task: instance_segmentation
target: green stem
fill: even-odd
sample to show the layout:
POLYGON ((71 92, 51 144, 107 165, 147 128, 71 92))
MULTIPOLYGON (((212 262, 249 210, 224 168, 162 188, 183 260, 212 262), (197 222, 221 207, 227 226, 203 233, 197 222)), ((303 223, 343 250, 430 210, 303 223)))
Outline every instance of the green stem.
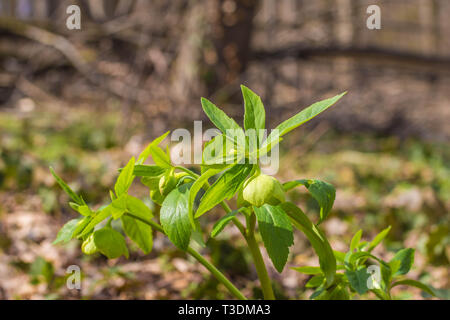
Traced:
POLYGON ((256 222, 256 218, 253 212, 247 219, 247 231, 245 235, 245 238, 253 258, 257 273, 258 277, 260 281, 264 297, 267 300, 275 300, 275 298, 270 278, 267 271, 260 249, 255 237, 254 233, 256 222))
MULTIPOLYGON (((248 300, 220 271, 200 254, 191 247, 188 247, 187 252, 192 256, 213 274, 217 280, 221 283, 238 299, 243 300, 248 300)), ((166 235, 162 226, 153 221, 143 219, 134 215, 128 213, 128 215, 150 226, 156 230, 166 235)))

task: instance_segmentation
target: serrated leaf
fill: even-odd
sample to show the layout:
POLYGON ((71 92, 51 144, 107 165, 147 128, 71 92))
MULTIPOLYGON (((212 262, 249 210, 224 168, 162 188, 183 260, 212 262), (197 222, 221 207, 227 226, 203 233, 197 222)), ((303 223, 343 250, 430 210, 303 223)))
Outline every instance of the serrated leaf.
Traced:
POLYGON ((406 249, 399 250, 391 260, 389 263, 390 264, 396 261, 400 261, 400 265, 396 268, 397 270, 393 274, 394 278, 396 276, 407 274, 410 270, 414 262, 414 256, 415 250, 411 248, 404 248, 406 249))
POLYGON ((195 199, 198 193, 203 186, 208 183, 208 179, 219 173, 223 171, 222 167, 219 169, 209 169, 200 176, 192 185, 190 189, 189 196, 189 209, 188 207, 190 222, 194 229, 195 229, 195 225, 193 207, 195 199))
POLYGON ((301 179, 299 180, 291 181, 283 184, 283 190, 287 191, 295 187, 300 185, 304 185, 308 190, 319 205, 320 209, 320 215, 319 224, 324 221, 327 217, 332 208, 335 198, 336 191, 334 187, 330 184, 326 182, 320 180, 312 179, 301 179))
POLYGON ((66 192, 75 203, 79 205, 83 205, 85 204, 83 200, 56 174, 52 167, 50 167, 50 170, 53 176, 62 189, 66 192))
POLYGON ((133 218, 127 215, 121 217, 123 227, 125 232, 129 238, 133 240, 144 253, 147 254, 151 252, 153 244, 153 240, 152 229, 149 225, 143 222, 133 218))
POLYGON ((160 211, 160 217, 161 225, 171 241, 173 243, 179 248, 183 250, 187 250, 192 232, 192 228, 188 214, 188 208, 189 190, 192 184, 184 184, 169 193, 163 202, 160 211))
POLYGON ((96 231, 93 233, 94 243, 98 250, 104 255, 110 259, 114 259, 119 257, 123 255, 127 258, 129 257, 129 253, 126 244, 125 240, 121 233, 109 227, 105 227, 96 231))
POLYGON ((118 177, 114 187, 117 197, 119 197, 123 194, 127 192, 132 183, 134 178, 133 171, 134 171, 135 159, 136 158, 132 157, 127 164, 120 173, 118 177))
POLYGON ((231 199, 236 193, 242 185, 247 177, 250 173, 252 171, 253 165, 245 164, 238 164, 233 166, 222 174, 217 180, 205 193, 202 198, 199 206, 196 212, 195 217, 197 218, 214 207, 221 202, 226 199, 231 199))
MULTIPOLYGON (((299 126, 307 122, 316 116, 330 107, 334 104, 346 94, 345 92, 332 98, 326 99, 315 103, 288 119, 283 122, 274 129, 278 131, 279 137, 281 137, 299 126)), ((276 140, 279 138, 271 133, 268 138, 264 141, 263 146, 276 142, 276 140)))
POLYGON ((78 225, 78 224, 82 219, 83 218, 79 218, 77 219, 73 219, 67 222, 59 231, 56 238, 53 242, 54 245, 60 243, 60 242, 65 243, 69 242, 73 237, 73 234, 78 225))
POLYGON ((268 254, 277 270, 281 273, 287 261, 289 253, 289 248, 293 243, 293 232, 291 223, 285 211, 279 206, 272 206, 268 204, 265 204, 259 208, 254 206, 253 208, 257 218, 259 230, 268 254))
POLYGON ((245 111, 244 118, 244 130, 253 129, 257 130, 261 129, 265 129, 265 110, 262 102, 260 97, 250 89, 243 85, 240 86, 242 91, 244 102, 245 111))
POLYGON ((222 231, 230 221, 232 221, 239 211, 238 210, 234 210, 230 212, 229 212, 215 223, 211 232, 211 237, 215 237, 222 232, 222 231))
POLYGON ((327 239, 318 227, 314 225, 302 211, 302 210, 292 203, 286 202, 280 205, 288 215, 294 227, 295 227, 304 233, 310 242, 319 258, 319 264, 326 278, 326 285, 329 286, 333 283, 336 272, 336 259, 332 249, 327 239))
POLYGON ((139 199, 129 195, 127 195, 126 200, 126 211, 134 216, 139 218, 145 221, 149 222, 153 216, 153 213, 143 201, 139 199))
POLYGON ((348 270, 345 271, 345 274, 352 288, 361 295, 366 293, 369 289, 367 285, 368 280, 371 275, 368 271, 367 268, 362 268, 362 269, 354 271, 348 270))

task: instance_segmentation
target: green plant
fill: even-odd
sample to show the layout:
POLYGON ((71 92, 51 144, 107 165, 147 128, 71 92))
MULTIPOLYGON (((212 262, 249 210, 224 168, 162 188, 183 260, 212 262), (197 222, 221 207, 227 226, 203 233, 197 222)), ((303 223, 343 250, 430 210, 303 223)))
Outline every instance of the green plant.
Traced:
MULTIPOLYGON (((335 188, 326 182, 312 179, 291 181, 282 184, 273 177, 261 173, 259 160, 281 141, 283 136, 336 103, 345 93, 316 103, 283 122, 265 139, 258 132, 265 129, 265 110, 259 96, 242 85, 245 108, 244 129, 207 99, 202 98, 201 103, 206 114, 221 133, 204 146, 200 175, 182 166, 172 165, 169 149, 164 150, 158 145, 168 136, 168 132, 153 141, 137 158, 132 158, 121 170, 111 194, 111 203, 94 211, 61 179, 51 170, 56 180, 71 198, 70 206, 82 215, 62 227, 54 243, 66 242, 74 238, 82 240, 82 251, 87 254, 99 252, 109 258, 128 257, 129 253, 124 236, 111 227, 111 221, 120 219, 125 233, 146 254, 152 250, 152 230, 165 234, 175 246, 191 255, 204 266, 238 299, 247 299, 221 272, 190 245, 191 240, 204 244, 205 231, 200 222, 200 217, 220 205, 227 213, 214 224, 210 237, 216 237, 231 222, 237 227, 248 245, 261 285, 265 299, 275 299, 273 288, 255 234, 258 230, 268 254, 275 268, 281 273, 288 259, 289 249, 293 244, 293 229, 297 229, 305 234, 319 258, 320 267, 301 267, 296 270, 315 275, 306 286, 318 288, 311 298, 339 299, 351 297, 347 289, 362 294, 367 291, 360 282, 369 277, 370 273, 362 275, 368 258, 379 261, 383 271, 383 282, 381 289, 373 291, 379 298, 386 299, 390 298, 389 290, 399 282, 390 283, 392 279, 407 272, 412 264, 411 249, 400 252, 390 263, 385 263, 369 253, 387 232, 382 234, 369 244, 360 243, 361 231, 353 238, 349 254, 334 252, 319 225, 329 216, 335 197, 335 188), (286 200, 285 192, 298 186, 305 186, 321 207, 318 222, 314 223, 294 204, 286 200), (159 217, 154 217, 153 212, 141 200, 130 195, 128 191, 136 176, 150 191, 150 198, 159 209, 159 217), (226 201, 235 198, 237 209, 232 210, 226 201), (143 164, 151 156, 155 165, 143 164), (346 273, 337 273, 344 267, 346 273), (216 181, 209 184, 214 176, 216 181), (106 220, 106 226, 100 223, 106 220)), ((413 284, 431 292, 426 286, 401 279, 401 284, 413 284)))

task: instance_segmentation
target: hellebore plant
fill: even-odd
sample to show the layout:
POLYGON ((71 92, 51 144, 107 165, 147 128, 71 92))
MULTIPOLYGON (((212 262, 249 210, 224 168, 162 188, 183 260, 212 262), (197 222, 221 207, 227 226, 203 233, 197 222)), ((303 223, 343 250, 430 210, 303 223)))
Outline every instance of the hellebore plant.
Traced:
POLYGON ((349 299, 357 294, 362 295, 371 290, 379 299, 391 299, 390 289, 398 285, 412 285, 432 294, 432 289, 417 281, 402 278, 409 270, 413 262, 414 249, 401 249, 390 262, 385 262, 370 253, 386 235, 389 229, 384 230, 370 243, 361 240, 362 230, 353 237, 348 253, 334 251, 319 225, 329 216, 335 197, 334 186, 322 181, 313 179, 294 180, 281 184, 276 178, 261 173, 259 159, 280 142, 285 134, 313 118, 337 102, 345 93, 313 104, 277 126, 266 139, 260 135, 254 133, 265 129, 265 110, 259 96, 246 87, 242 86, 245 109, 244 129, 207 99, 201 98, 203 110, 212 122, 222 133, 204 145, 200 175, 185 167, 172 165, 169 149, 163 150, 159 145, 167 136, 168 132, 153 141, 137 158, 132 158, 121 171, 113 188, 110 192, 111 203, 94 211, 72 189, 50 169, 58 183, 71 198, 70 206, 82 216, 65 224, 59 232, 54 243, 64 243, 74 238, 82 241, 81 249, 86 254, 100 253, 111 259, 130 256, 122 230, 146 255, 152 250, 153 230, 165 234, 176 247, 186 252, 208 269, 215 278, 227 288, 232 295, 239 299, 247 299, 221 272, 190 245, 191 239, 204 246, 204 237, 217 237, 229 223, 237 227, 245 240, 252 257, 265 299, 275 299, 271 282, 255 234, 259 232, 266 250, 276 270, 281 273, 288 259, 289 249, 294 243, 293 230, 298 229, 306 235, 319 259, 319 267, 306 266, 293 269, 312 276, 305 287, 316 288, 311 299, 349 299), (287 200, 287 191, 303 185, 321 207, 317 223, 312 222, 298 206, 287 200), (151 201, 155 204, 154 212, 141 200, 127 193, 135 178, 140 178, 141 183, 149 188, 151 201), (208 236, 200 223, 200 217, 217 206, 221 206, 226 213, 214 225, 208 236), (111 221, 120 219, 123 227, 120 233, 111 226, 111 221), (236 198, 234 211, 226 202, 236 198), (144 164, 150 156, 155 165, 144 164))

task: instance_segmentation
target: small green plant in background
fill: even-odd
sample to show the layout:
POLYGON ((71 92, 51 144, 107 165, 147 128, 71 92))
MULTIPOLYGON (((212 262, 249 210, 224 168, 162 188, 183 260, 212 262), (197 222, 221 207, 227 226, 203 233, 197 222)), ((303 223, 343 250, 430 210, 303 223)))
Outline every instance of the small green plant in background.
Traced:
POLYGON ((431 288, 419 282, 403 278, 413 263, 414 249, 401 249, 390 262, 385 262, 370 253, 387 234, 388 229, 379 234, 371 243, 361 242, 362 230, 353 237, 348 253, 334 251, 320 227, 331 211, 335 197, 335 188, 328 183, 313 179, 302 179, 281 183, 274 177, 262 173, 259 160, 281 141, 284 135, 323 112, 343 97, 345 93, 313 104, 277 126, 267 138, 250 134, 265 129, 265 109, 259 96, 246 87, 242 86, 245 110, 244 129, 207 99, 201 98, 202 107, 208 117, 222 133, 204 145, 203 160, 198 173, 185 167, 174 165, 171 161, 169 149, 164 150, 159 145, 168 136, 168 132, 153 141, 137 158, 133 158, 122 168, 113 189, 110 193, 111 203, 95 211, 61 179, 51 170, 56 180, 72 200, 69 205, 82 216, 65 224, 59 232, 54 243, 65 243, 74 238, 82 241, 81 250, 86 254, 100 253, 111 259, 130 255, 124 235, 111 226, 112 220, 120 220, 125 234, 147 255, 153 248, 153 230, 165 234, 176 247, 186 252, 207 268, 217 280, 221 283, 238 299, 247 299, 218 269, 190 245, 192 240, 204 246, 206 237, 217 237, 230 223, 238 228, 244 239, 253 260, 265 299, 275 299, 273 288, 255 234, 259 233, 266 250, 276 270, 281 273, 286 265, 290 248, 294 243, 293 231, 297 229, 306 235, 319 259, 319 267, 300 267, 294 269, 312 276, 306 287, 315 289, 311 299, 347 299, 372 291, 379 299, 391 299, 390 289, 398 285, 413 285, 433 295, 431 288), (286 193, 295 187, 305 187, 320 206, 319 218, 314 222, 296 205, 288 200, 286 193), (149 189, 150 197, 156 207, 153 212, 142 200, 129 194, 128 190, 136 178, 149 189), (209 235, 200 219, 218 205, 226 212, 214 225, 209 235), (150 156, 154 165, 144 164, 150 156), (234 199, 234 203, 232 211, 228 201, 234 199))

